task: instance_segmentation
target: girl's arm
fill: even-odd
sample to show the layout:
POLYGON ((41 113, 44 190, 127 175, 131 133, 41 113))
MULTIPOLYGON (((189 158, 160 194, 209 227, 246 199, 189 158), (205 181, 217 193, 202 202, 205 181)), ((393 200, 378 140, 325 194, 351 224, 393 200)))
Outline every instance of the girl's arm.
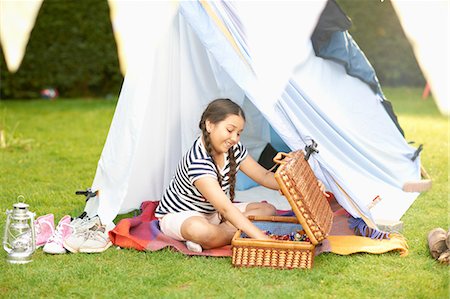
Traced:
POLYGON ((206 178, 201 178, 194 182, 195 186, 201 193, 215 208, 221 215, 238 229, 240 229, 252 238, 259 239, 266 239, 270 238, 266 235, 235 207, 220 187, 218 181, 211 177, 204 177, 206 178))
MULTIPOLYGON (((240 170, 242 170, 246 175, 252 179, 257 183, 265 187, 275 190, 279 190, 279 186, 274 176, 274 173, 264 168, 249 155, 241 162, 240 166, 240 170)), ((325 185, 319 180, 317 180, 320 190, 325 194, 326 198, 330 196, 326 191, 325 185)))
POLYGON ((266 169, 257 162, 248 154, 247 157, 242 161, 240 165, 240 169, 249 177, 259 184, 270 189, 279 190, 279 186, 274 176, 274 173, 266 169))

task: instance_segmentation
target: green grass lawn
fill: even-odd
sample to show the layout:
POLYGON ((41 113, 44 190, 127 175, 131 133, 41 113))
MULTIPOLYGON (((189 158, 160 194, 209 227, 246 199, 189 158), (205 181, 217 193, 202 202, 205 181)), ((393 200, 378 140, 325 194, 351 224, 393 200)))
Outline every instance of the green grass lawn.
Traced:
MULTIPOLYGON (((421 194, 404 216, 404 235, 408 241, 410 254, 402 259, 396 252, 379 255, 359 254, 344 256, 325 254, 316 257, 313 270, 275 270, 263 268, 241 269, 232 267, 230 258, 189 257, 167 250, 156 252, 140 252, 133 250, 111 248, 102 254, 69 254, 57 256, 46 255, 40 249, 35 253, 33 262, 25 265, 12 265, 5 262, 6 252, 0 249, 0 298, 38 297, 116 297, 225 298, 407 298, 449 298, 449 268, 434 261, 429 254, 426 237, 428 232, 435 227, 449 228, 449 163, 449 119, 440 115, 432 99, 421 100, 421 89, 386 88, 385 93, 392 102, 407 139, 423 145, 422 162, 433 180, 433 189, 421 194)), ((85 189, 91 185, 115 107, 116 101, 100 100, 60 100, 54 101, 0 101, 0 129, 6 132, 6 148, 0 148, 0 210, 11 209, 18 196, 23 194, 32 211, 39 215, 54 213, 57 222, 64 214, 79 215, 84 208, 84 198, 73 195, 75 190, 85 189)), ((3 234, 6 215, 0 212, 0 229, 3 234)))

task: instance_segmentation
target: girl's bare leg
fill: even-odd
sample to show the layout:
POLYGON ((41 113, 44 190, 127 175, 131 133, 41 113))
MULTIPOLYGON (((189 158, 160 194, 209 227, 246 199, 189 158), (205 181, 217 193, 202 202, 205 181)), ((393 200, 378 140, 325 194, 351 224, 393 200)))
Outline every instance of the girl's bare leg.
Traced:
MULTIPOLYGON (((205 249, 215 248, 231 244, 231 241, 237 229, 232 224, 227 221, 218 225, 212 224, 202 217, 193 216, 187 219, 181 226, 181 234, 185 239, 201 245, 205 249)), ((250 203, 243 214, 246 216, 253 215, 262 215, 269 216, 276 215, 276 210, 273 205, 266 203, 250 203)))
POLYGON ((203 249, 208 249, 220 247, 225 245, 229 245, 233 236, 237 229, 225 223, 222 223, 218 225, 212 224, 205 219, 201 217, 194 216, 189 218, 182 224, 181 229, 181 234, 185 239, 201 245, 203 249))
POLYGON ((255 216, 271 216, 276 215, 276 209, 272 204, 266 203, 259 203, 253 202, 255 203, 249 203, 246 208, 246 210, 243 214, 246 216, 254 215, 255 216))

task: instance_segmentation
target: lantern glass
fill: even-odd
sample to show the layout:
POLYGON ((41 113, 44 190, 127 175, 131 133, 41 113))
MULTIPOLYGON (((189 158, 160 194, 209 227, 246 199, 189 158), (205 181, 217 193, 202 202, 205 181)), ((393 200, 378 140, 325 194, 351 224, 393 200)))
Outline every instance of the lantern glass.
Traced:
POLYGON ((18 203, 13 205, 13 210, 6 210, 7 218, 3 243, 4 250, 8 252, 7 261, 11 263, 27 263, 31 261, 31 256, 34 252, 36 248, 35 243, 34 218, 34 213, 28 211, 28 205, 24 203, 18 203))

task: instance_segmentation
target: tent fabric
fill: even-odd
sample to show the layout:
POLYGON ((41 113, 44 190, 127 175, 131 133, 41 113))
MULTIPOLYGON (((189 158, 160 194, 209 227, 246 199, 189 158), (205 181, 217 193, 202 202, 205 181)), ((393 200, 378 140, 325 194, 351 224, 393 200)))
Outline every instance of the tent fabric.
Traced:
POLYGON ((343 32, 349 30, 352 24, 350 19, 342 10, 339 6, 334 0, 329 0, 321 14, 311 38, 316 55, 324 45, 328 44, 331 36, 333 34, 336 32, 343 32))
POLYGON ((298 137, 293 136, 285 139, 290 148, 302 148, 313 138, 319 145, 319 154, 314 157, 323 173, 322 178, 318 168, 316 174, 320 179, 327 182, 333 193, 337 195, 339 203, 355 217, 372 214, 375 219, 399 219, 418 195, 405 193, 400 190, 406 180, 418 180, 420 176, 420 161, 410 161, 415 149, 408 145, 385 111, 378 95, 374 94, 368 86, 358 79, 347 75, 344 68, 339 64, 316 57, 311 50, 311 55, 308 62, 297 68, 290 84, 280 103, 284 118, 291 121, 290 133, 301 132, 298 137), (383 199, 369 212, 370 202, 379 195, 383 199), (356 200, 358 203, 353 207, 348 203, 356 200), (345 189, 345 194, 338 189, 345 189), (340 199, 348 197, 345 202, 340 199))
POLYGON ((384 95, 375 71, 369 61, 348 32, 348 30, 352 24, 348 18, 334 1, 329 1, 322 14, 319 20, 316 28, 311 38, 314 50, 316 56, 335 61, 342 64, 345 68, 347 73, 351 76, 358 78, 370 86, 374 92, 378 94, 383 102, 384 107, 399 131, 404 137, 404 132, 400 125, 391 105, 384 95))
POLYGON ((323 45, 316 53, 317 56, 328 59, 334 60, 344 65, 346 70, 349 75, 359 78, 366 83, 377 93, 384 99, 384 96, 378 79, 372 66, 351 36, 347 31, 339 32, 341 31, 332 33, 328 43, 323 45))
POLYGON ((349 75, 341 64, 315 56, 310 37, 326 1, 304 2, 264 3, 263 8, 250 2, 227 3, 202 1, 198 2, 180 2, 166 33, 158 44, 143 50, 146 54, 134 68, 130 67, 124 82, 110 130, 101 156, 92 188, 99 191, 97 198, 88 202, 85 209, 90 214, 98 214, 103 222, 110 222, 120 213, 125 213, 137 208, 146 198, 159 198, 170 180, 180 158, 199 134, 198 121, 203 110, 213 98, 228 97, 244 107, 247 117, 246 129, 241 139, 256 160, 271 137, 271 127, 291 150, 302 149, 314 139, 318 144, 319 153, 312 156, 309 161, 316 175, 336 197, 338 201, 353 217, 362 218, 370 227, 375 227, 376 219, 399 220, 419 194, 402 192, 403 182, 420 180, 420 158, 410 161, 416 149, 408 145, 383 107, 381 97, 362 81, 349 75), (267 22, 270 10, 273 22, 267 22))
POLYGON ((345 66, 347 73, 360 79, 366 83, 377 93, 384 99, 384 96, 378 79, 372 66, 351 36, 348 31, 353 23, 334 0, 330 0, 325 7, 319 19, 316 27, 311 37, 313 46, 316 56, 337 61, 345 66))

